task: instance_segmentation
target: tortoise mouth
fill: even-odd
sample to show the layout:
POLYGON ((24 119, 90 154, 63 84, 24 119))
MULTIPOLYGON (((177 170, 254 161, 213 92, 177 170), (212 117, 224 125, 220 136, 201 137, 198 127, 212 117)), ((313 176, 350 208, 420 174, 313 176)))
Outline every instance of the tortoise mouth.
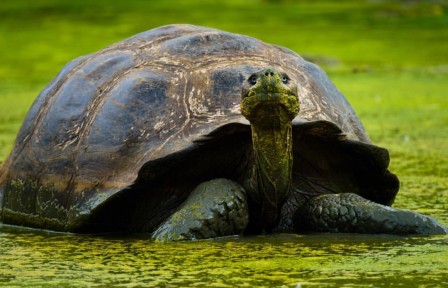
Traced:
MULTIPOLYGON (((256 117, 258 113, 259 114, 266 114, 266 116, 277 116, 284 112, 288 112, 288 107, 285 102, 281 100, 281 95, 270 94, 260 95, 261 94, 257 95, 258 101, 252 108, 252 112, 256 117)), ((259 115, 257 116, 261 116, 263 115, 259 115)))
POLYGON ((283 97, 288 97, 288 96, 297 98, 297 95, 291 90, 281 90, 267 89, 264 91, 259 91, 256 89, 252 89, 248 91, 248 92, 243 98, 251 97, 255 97, 260 101, 262 101, 267 100, 265 101, 274 100, 279 100, 283 97))

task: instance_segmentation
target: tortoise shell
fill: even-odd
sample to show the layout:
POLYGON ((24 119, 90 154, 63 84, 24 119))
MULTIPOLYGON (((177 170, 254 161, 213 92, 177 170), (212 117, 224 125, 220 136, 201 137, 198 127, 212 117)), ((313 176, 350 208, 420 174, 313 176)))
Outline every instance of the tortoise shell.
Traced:
MULTIPOLYGON (((85 224, 93 221, 91 215, 102 205, 140 183, 151 186, 151 181, 162 177, 169 167, 179 167, 176 173, 182 173, 182 169, 195 170, 196 162, 209 156, 200 153, 236 155, 241 151, 250 149, 250 145, 229 146, 227 153, 224 148, 209 148, 207 152, 194 152, 197 158, 187 157, 192 162, 181 165, 182 151, 190 151, 199 146, 207 146, 206 135, 217 135, 220 127, 231 127, 219 137, 235 137, 241 133, 249 135, 248 123, 240 113, 241 84, 250 74, 263 68, 272 67, 287 74, 298 85, 301 110, 293 125, 307 127, 306 123, 329 123, 313 129, 315 135, 324 135, 329 131, 335 135, 345 135, 345 141, 369 144, 369 139, 360 121, 346 100, 321 69, 288 49, 268 44, 250 37, 192 25, 172 25, 158 28, 139 34, 92 54, 78 58, 67 64, 51 83, 43 89, 30 109, 17 136, 13 151, 1 169, 0 184, 1 215, 3 222, 60 230, 79 231, 90 225, 85 224)), ((175 195, 160 199, 158 213, 169 214, 188 192, 169 194, 166 189, 153 195, 175 195)), ((387 151, 370 148, 374 163, 381 168, 379 173, 385 173, 388 163, 387 151)), ((109 207, 106 214, 124 214, 133 207, 129 206, 131 196, 126 197, 109 207)), ((164 180, 165 186, 180 180, 173 176, 172 181, 164 180)), ((249 143, 251 138, 241 136, 240 143, 249 143)), ((131 221, 129 217, 121 221, 131 221)))

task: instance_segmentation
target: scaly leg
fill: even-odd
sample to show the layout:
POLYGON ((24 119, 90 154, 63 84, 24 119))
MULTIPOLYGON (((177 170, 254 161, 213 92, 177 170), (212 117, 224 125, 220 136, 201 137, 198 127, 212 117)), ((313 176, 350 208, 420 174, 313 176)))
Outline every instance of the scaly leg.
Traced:
POLYGON ((441 224, 434 218, 411 211, 401 210, 381 205, 365 199, 358 195, 350 193, 342 194, 326 194, 312 198, 307 204, 296 212, 294 219, 296 229, 320 232, 366 233, 401 234, 448 234, 448 228, 441 224))
POLYGON ((179 210, 172 215, 153 233, 152 237, 157 241, 172 241, 191 240, 213 238, 241 234, 247 226, 248 220, 248 211, 245 193, 243 188, 238 184, 230 180, 224 179, 215 179, 204 183, 196 187, 179 210))

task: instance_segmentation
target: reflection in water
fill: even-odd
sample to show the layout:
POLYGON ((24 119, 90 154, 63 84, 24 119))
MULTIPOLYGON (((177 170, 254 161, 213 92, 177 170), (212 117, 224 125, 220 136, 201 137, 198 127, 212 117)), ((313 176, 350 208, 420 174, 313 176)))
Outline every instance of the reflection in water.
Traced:
POLYGON ((4 225, 0 229, 0 286, 89 286, 96 285, 193 287, 296 287, 298 282, 304 287, 316 286, 365 287, 367 283, 373 287, 387 287, 392 286, 415 287, 419 285, 440 286, 448 285, 448 236, 423 237, 419 236, 406 237, 400 236, 334 234, 292 235, 279 235, 248 238, 229 238, 211 241, 201 241, 186 243, 155 243, 143 237, 111 237, 64 234, 19 229, 4 225))

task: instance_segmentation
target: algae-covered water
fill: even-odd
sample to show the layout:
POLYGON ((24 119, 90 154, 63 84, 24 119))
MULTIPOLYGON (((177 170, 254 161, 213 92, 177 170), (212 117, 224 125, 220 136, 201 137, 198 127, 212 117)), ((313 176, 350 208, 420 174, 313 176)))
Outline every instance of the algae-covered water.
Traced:
POLYGON ((448 287, 448 236, 405 236, 338 234, 319 234, 301 235, 287 234, 241 238, 237 238, 177 243, 155 243, 142 236, 129 237, 76 235, 19 229, 11 226, 0 226, 0 286, 13 287, 184 287, 448 287))

